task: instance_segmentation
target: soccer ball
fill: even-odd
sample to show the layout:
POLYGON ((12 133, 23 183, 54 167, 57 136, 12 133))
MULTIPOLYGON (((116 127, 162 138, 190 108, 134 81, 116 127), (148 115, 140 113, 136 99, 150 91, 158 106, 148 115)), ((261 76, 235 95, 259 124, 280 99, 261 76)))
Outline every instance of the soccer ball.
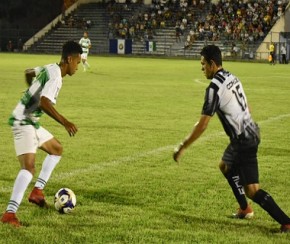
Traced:
POLYGON ((67 188, 62 188, 58 190, 58 191, 55 195, 54 201, 54 205, 57 211, 58 211, 61 213, 70 213, 74 208, 76 204, 76 197, 74 193, 71 189, 67 188))

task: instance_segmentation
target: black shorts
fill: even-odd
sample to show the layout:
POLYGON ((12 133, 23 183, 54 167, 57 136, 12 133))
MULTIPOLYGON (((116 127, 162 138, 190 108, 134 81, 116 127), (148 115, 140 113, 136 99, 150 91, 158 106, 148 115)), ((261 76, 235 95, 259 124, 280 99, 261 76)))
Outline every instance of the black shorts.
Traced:
POLYGON ((257 183, 259 183, 258 162, 257 155, 259 140, 253 139, 242 142, 231 142, 226 149, 223 155, 222 159, 227 166, 236 172, 240 176, 241 184, 246 185, 257 183))

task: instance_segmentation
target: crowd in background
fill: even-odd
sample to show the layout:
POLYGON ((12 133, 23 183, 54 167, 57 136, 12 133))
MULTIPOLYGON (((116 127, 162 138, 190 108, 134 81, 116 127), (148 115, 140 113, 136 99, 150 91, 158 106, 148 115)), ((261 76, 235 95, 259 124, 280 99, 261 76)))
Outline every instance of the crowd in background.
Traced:
POLYGON ((195 16, 198 11, 202 11, 209 6, 209 0, 195 0, 191 1, 183 0, 153 0, 151 5, 146 7, 144 6, 139 6, 140 2, 120 4, 112 1, 108 4, 107 9, 110 14, 109 33, 109 37, 120 38, 136 38, 140 40, 147 39, 152 39, 156 29, 161 28, 178 26, 178 31, 182 36, 184 30, 189 26, 193 25, 195 20, 195 16), (136 11, 131 11, 134 7, 136 11))
MULTIPOLYGON (((277 20, 284 12, 289 0, 220 0, 215 4, 208 0, 152 0, 152 5, 144 5, 142 0, 112 0, 108 2, 104 2, 109 15, 108 30, 108 39, 116 38, 131 39, 139 41, 149 40, 153 40, 157 29, 169 27, 174 28, 175 32, 175 41, 184 44, 184 48, 191 48, 196 40, 205 40, 214 41, 223 40, 229 44, 233 43, 233 53, 237 52, 238 47, 234 44, 239 42, 245 44, 252 43, 263 40, 266 35, 277 20)), ((72 15, 65 17, 63 14, 63 24, 70 27, 75 27, 85 29, 89 29, 93 24, 90 20, 76 17, 72 15)), ((63 10, 67 9, 76 0, 64 0, 63 10)), ((8 41, 6 46, 7 50, 12 50, 16 46, 21 46, 14 40, 14 47, 8 41)))
MULTIPOLYGON (((211 8, 205 19, 200 21, 197 21, 187 36, 187 45, 189 46, 197 39, 201 40, 205 39, 215 41, 221 39, 234 43, 239 41, 245 45, 259 41, 263 40, 266 35, 270 30, 277 20, 283 13, 288 3, 288 0, 262 0, 258 1, 252 0, 247 1, 237 0, 220 0, 215 4, 211 4, 211 8)), ((233 54, 237 51, 237 46, 233 43, 233 54)))
POLYGON ((257 41, 262 40, 277 20, 285 10, 288 0, 251 0, 247 1, 239 0, 220 0, 215 4, 210 2, 210 0, 153 0, 151 5, 148 7, 143 6, 138 8, 141 3, 135 0, 127 1, 122 4, 113 0, 107 5, 107 9, 110 14, 109 33, 109 38, 136 38, 139 40, 154 38, 155 30, 159 28, 174 27, 175 29, 176 42, 180 42, 185 41, 185 47, 191 47, 195 40, 209 40, 214 41, 222 39, 228 41, 250 43, 257 41))
POLYGON ((213 4, 210 12, 207 16, 204 29, 210 32, 216 32, 225 36, 225 38, 229 40, 250 41, 260 40, 264 38, 266 33, 268 33, 277 20, 285 10, 288 1, 284 0, 265 0, 261 1, 251 0, 246 2, 235 0, 230 1, 220 0, 217 4, 213 4))

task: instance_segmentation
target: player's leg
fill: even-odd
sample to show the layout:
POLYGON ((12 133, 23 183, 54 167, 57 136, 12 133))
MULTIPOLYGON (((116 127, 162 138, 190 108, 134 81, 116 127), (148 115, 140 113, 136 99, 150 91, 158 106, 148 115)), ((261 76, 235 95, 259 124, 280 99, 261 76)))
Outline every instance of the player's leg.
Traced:
POLYGON ((61 145, 48 131, 41 127, 37 130, 37 134, 39 139, 39 148, 48 153, 48 154, 44 160, 42 166, 42 168, 35 184, 34 188, 31 193, 29 197, 29 201, 36 204, 41 207, 47 207, 47 204, 44 197, 43 190, 53 171, 56 166, 60 160, 61 159, 62 151, 63 150, 61 145))
POLYGON ((256 203, 260 205, 264 210, 268 212, 271 217, 281 224, 281 231, 286 232, 290 231, 290 219, 280 208, 276 203, 269 193, 261 189, 260 190, 259 181, 258 166, 257 155, 258 145, 254 146, 241 148, 241 149, 237 155, 239 162, 242 166, 240 169, 240 175, 242 179, 245 184, 244 185, 246 195, 256 203))
POLYGON ((261 189, 260 190, 259 184, 250 184, 246 186, 245 187, 247 196, 262 207, 264 210, 268 212, 268 214, 280 224, 281 224, 281 231, 284 232, 290 232, 290 219, 278 205, 269 193, 261 189))
POLYGON ((83 64, 84 68, 84 72, 85 71, 90 68, 90 66, 87 60, 88 59, 84 59, 83 64))
POLYGON ((283 64, 286 64, 286 54, 283 54, 282 57, 283 60, 282 61, 283 64))
POLYGON ((226 149, 223 155, 222 160, 220 163, 219 167, 221 171, 227 180, 239 205, 239 209, 237 213, 233 215, 234 217, 239 218, 251 218, 253 215, 253 210, 248 204, 245 194, 244 188, 242 183, 241 182, 240 176, 238 171, 234 163, 234 159, 235 155, 234 147, 230 144, 226 149))
POLYGON ((37 144, 35 131, 34 127, 29 125, 25 126, 21 126, 13 127, 14 139, 16 154, 18 155, 18 159, 20 163, 21 168, 15 180, 11 196, 6 211, 3 215, 1 219, 2 223, 8 223, 18 227, 20 223, 16 216, 16 213, 22 201, 25 192, 27 188, 33 177, 35 170, 35 153, 37 149, 37 144))
POLYGON ((86 60, 86 56, 85 53, 82 53, 81 56, 81 61, 83 68, 84 73, 86 70, 85 64, 86 60))
POLYGON ((81 57, 82 57, 82 62, 84 70, 85 71, 90 68, 90 66, 87 60, 88 54, 89 53, 83 53, 81 57))
POLYGON ((85 62, 86 64, 86 59, 83 59, 82 57, 82 64, 84 73, 86 71, 86 67, 85 62))
POLYGON ((239 205, 239 209, 238 209, 237 213, 233 214, 233 217, 238 218, 249 218, 253 217, 254 213, 252 209, 248 203, 246 198, 244 189, 240 182, 240 177, 236 170, 228 166, 222 161, 219 166, 221 171, 227 180, 239 205))
POLYGON ((88 58, 86 58, 85 64, 88 70, 89 68, 90 70, 90 66, 88 62, 88 58))
POLYGON ((45 186, 51 175, 51 174, 56 166, 59 162, 60 161, 63 149, 60 143, 57 139, 53 138, 43 144, 43 145, 39 148, 48 153, 46 157, 43 162, 41 171, 38 178, 36 183, 35 186, 40 189, 44 189, 45 186))
POLYGON ((84 73, 87 69, 88 68, 89 68, 87 61, 87 53, 82 53, 81 56, 83 69, 84 73))

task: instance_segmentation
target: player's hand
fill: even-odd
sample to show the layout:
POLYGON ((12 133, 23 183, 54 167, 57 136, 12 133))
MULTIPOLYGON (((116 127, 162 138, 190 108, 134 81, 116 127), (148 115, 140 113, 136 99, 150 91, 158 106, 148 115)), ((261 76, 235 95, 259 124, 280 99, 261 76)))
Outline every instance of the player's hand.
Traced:
POLYGON ((64 124, 65 129, 66 129, 70 136, 74 136, 77 132, 78 130, 76 126, 72 123, 66 120, 64 124))
POLYGON ((176 148, 175 149, 173 155, 173 157, 174 161, 179 162, 179 160, 185 149, 183 146, 183 143, 182 143, 176 148))

